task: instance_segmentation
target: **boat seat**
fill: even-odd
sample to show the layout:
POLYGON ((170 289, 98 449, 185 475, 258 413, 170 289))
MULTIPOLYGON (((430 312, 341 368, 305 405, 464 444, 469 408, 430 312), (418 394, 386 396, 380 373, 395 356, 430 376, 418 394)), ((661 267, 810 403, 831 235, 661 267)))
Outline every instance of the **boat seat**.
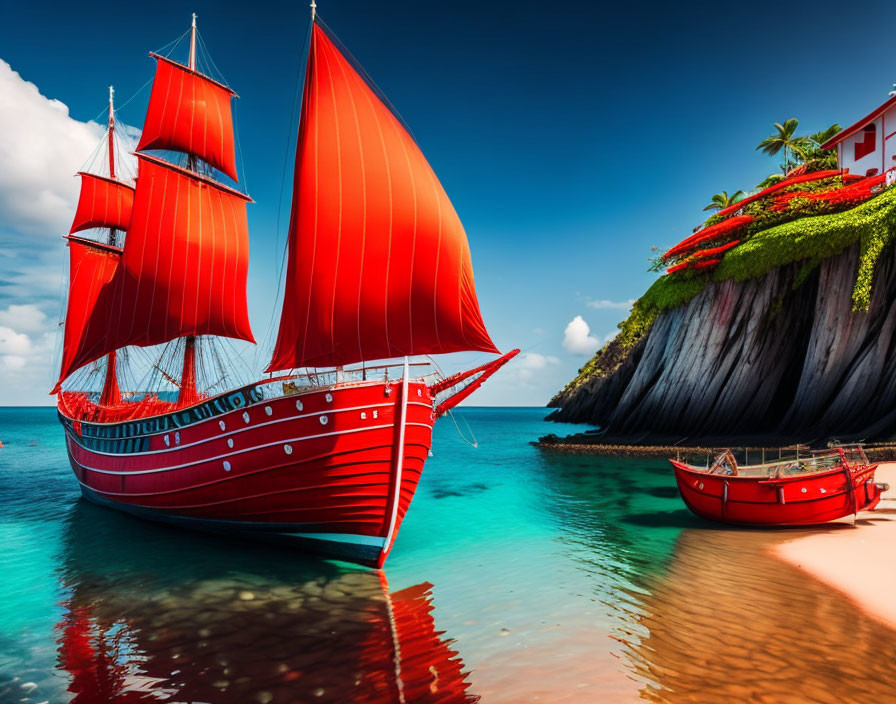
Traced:
POLYGON ((709 474, 715 474, 731 476, 738 476, 738 465, 731 451, 727 450, 717 457, 708 471, 709 474))

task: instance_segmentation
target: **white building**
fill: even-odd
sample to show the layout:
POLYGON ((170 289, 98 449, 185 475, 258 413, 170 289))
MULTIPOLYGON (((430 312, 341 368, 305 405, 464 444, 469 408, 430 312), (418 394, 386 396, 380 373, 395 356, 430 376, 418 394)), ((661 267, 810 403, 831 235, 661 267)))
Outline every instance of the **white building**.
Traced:
POLYGON ((869 176, 883 173, 896 166, 896 95, 868 115, 849 127, 843 130, 822 146, 826 149, 837 148, 838 161, 840 168, 861 176, 869 176))

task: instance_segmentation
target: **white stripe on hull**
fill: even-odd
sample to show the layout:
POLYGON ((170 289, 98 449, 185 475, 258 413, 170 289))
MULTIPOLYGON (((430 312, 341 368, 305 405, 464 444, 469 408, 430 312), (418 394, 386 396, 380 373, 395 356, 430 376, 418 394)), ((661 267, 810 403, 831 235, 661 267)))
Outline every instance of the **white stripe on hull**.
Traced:
MULTIPOLYGON (((242 433, 247 430, 265 427, 295 420, 352 411, 363 411, 371 409, 392 408, 394 403, 377 404, 340 409, 335 408, 330 410, 296 415, 255 424, 251 423, 230 431, 223 431, 213 436, 192 442, 148 451, 121 453, 106 452, 89 448, 80 443, 74 435, 72 437, 79 446, 94 454, 116 457, 129 457, 162 454, 181 450, 242 433)), ((222 416, 215 416, 198 421, 192 424, 165 431, 160 431, 155 433, 130 436, 126 438, 95 438, 89 435, 92 439, 113 440, 126 440, 134 438, 163 436, 193 428, 207 422, 217 422, 225 419, 232 414, 239 415, 251 408, 259 408, 255 405, 239 409, 222 416)), ((422 406, 431 409, 432 405, 420 402, 409 402, 410 405, 422 406)), ((81 423, 90 424, 86 420, 81 423)), ((324 434, 316 437, 324 437, 324 434)))
MULTIPOLYGON (((386 424, 313 435, 302 436, 294 438, 283 438, 276 441, 250 447, 181 464, 144 470, 118 471, 101 469, 88 466, 75 459, 76 463, 86 470, 103 474, 126 476, 132 476, 172 471, 224 459, 256 450, 289 443, 296 443, 302 441, 356 433, 374 430, 381 430, 394 427, 394 424, 386 424)), ((68 436, 69 440, 88 453, 109 455, 107 453, 97 453, 75 442, 72 436, 68 436)), ((431 424, 409 422, 405 425, 423 427, 433 430, 431 424)), ((127 459, 133 455, 130 454, 112 455, 119 459, 127 459)), ((147 455, 154 455, 154 452, 140 454, 147 455)))

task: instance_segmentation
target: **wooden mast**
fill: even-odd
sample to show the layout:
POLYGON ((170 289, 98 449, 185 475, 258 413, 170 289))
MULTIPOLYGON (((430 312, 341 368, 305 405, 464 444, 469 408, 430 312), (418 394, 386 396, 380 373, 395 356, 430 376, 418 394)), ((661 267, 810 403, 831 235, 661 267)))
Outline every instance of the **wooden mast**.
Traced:
MULTIPOLYGON (((178 399, 181 404, 188 405, 194 403, 197 399, 195 370, 196 338, 193 334, 185 337, 184 355, 178 399)), ((196 71, 196 49, 197 27, 196 23, 197 15, 194 11, 192 18, 188 67, 192 71, 196 71)), ((193 172, 197 171, 196 157, 188 154, 188 169, 193 172)))
MULTIPOLYGON (((100 398, 100 406, 112 406, 120 404, 120 391, 117 379, 117 357, 116 352, 112 351, 107 356, 106 374, 103 388, 100 398)), ((115 179, 114 131, 115 127, 114 110, 114 87, 110 85, 109 90, 108 137, 108 158, 110 174, 110 178, 115 179)), ((115 245, 115 228, 109 228, 108 241, 109 245, 115 245)))

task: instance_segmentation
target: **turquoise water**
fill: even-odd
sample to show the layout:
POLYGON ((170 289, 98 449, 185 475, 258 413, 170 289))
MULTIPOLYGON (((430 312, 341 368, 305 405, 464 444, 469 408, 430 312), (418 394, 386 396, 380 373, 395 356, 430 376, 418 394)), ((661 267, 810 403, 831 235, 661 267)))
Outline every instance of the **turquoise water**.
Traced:
POLYGON ((53 409, 0 409, 0 595, 0 702, 347 702, 783 701, 796 690, 806 696, 785 701, 867 701, 869 680, 889 687, 896 638, 834 593, 767 555, 768 544, 800 535, 722 530, 691 517, 681 504, 665 460, 553 455, 528 444, 541 434, 572 429, 544 423, 545 409, 462 408, 452 419, 437 422, 432 456, 384 573, 306 557, 285 549, 221 540, 139 521, 80 502, 53 409), (787 639, 769 639, 762 626, 788 629, 787 639), (839 676, 854 656, 862 678, 839 676), (852 646, 832 664, 829 651, 841 642, 852 646))

